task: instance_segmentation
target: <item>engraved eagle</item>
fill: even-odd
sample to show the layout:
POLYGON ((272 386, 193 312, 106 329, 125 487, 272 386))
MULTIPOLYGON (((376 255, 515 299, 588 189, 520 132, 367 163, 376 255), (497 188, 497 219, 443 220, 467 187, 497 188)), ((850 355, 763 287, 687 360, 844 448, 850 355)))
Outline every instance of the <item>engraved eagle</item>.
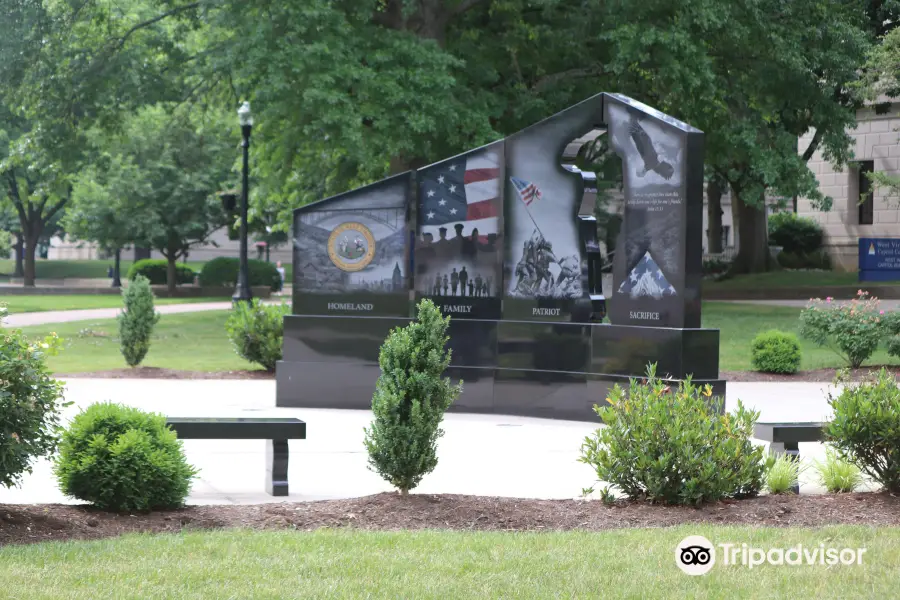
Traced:
POLYGON ((636 116, 632 114, 629 124, 629 134, 634 144, 644 163, 644 168, 638 170, 637 175, 642 178, 649 171, 653 170, 667 180, 671 178, 674 173, 674 169, 672 165, 665 161, 661 161, 649 135, 641 126, 636 116))

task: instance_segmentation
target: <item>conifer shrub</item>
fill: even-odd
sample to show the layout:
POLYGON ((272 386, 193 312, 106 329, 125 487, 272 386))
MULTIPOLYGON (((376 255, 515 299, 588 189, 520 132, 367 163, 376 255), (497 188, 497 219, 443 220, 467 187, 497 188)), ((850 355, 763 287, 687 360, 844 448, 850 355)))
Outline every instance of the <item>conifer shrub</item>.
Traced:
POLYGON ((440 426, 445 412, 462 391, 462 381, 457 386, 442 376, 451 359, 451 351, 445 347, 448 340, 446 333, 450 318, 442 315, 440 310, 430 299, 419 302, 417 319, 405 327, 393 329, 381 348, 379 356, 380 376, 377 382, 372 404, 374 419, 370 426, 364 430, 370 468, 395 487, 404 495, 417 486, 425 475, 433 471, 437 464, 437 441, 444 434, 440 426))
POLYGON ((154 297, 148 280, 144 276, 139 276, 122 292, 124 303, 124 311, 118 315, 120 342, 120 349, 128 365, 134 367, 141 363, 149 350, 153 328, 159 320, 160 316, 154 309, 154 297))

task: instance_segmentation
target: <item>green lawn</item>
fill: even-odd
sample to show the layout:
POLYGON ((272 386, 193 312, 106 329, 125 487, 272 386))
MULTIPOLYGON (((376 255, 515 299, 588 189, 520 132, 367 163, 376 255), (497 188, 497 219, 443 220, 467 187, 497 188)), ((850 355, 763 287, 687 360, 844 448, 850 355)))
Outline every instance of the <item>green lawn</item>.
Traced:
MULTIPOLYGON (((770 329, 778 329, 799 334, 799 316, 802 309, 789 307, 763 306, 745 303, 705 302, 702 309, 703 327, 720 329, 720 371, 751 370, 750 343, 757 333, 770 329)), ((846 366, 836 354, 827 348, 821 348, 806 340, 800 338, 802 355, 801 370, 840 367, 846 366)), ((879 349, 866 364, 898 364, 897 359, 888 356, 884 349, 879 349)))
MULTIPOLYGON (((115 263, 112 259, 104 260, 55 260, 37 259, 36 264, 36 275, 38 279, 53 279, 74 278, 78 279, 107 278, 107 269, 115 263)), ((10 259, 0 260, 0 275, 11 275, 14 271, 14 260, 10 259)), ((120 265, 122 276, 124 276, 134 261, 128 260, 121 260, 120 265)), ((187 265, 197 272, 201 270, 204 262, 188 261, 187 265)), ((292 281, 292 273, 289 263, 282 263, 286 270, 285 276, 288 283, 292 281)), ((256 255, 255 251, 251 251, 250 258, 255 259, 256 255)))
MULTIPOLYGON (((793 287, 812 288, 824 286, 836 286, 863 287, 858 280, 858 273, 854 272, 820 271, 793 271, 782 270, 763 273, 741 275, 720 281, 703 280, 703 290, 726 290, 793 287)), ((899 282, 875 282, 879 285, 891 285, 899 282)))
MULTIPOLYGON (((254 369, 259 368, 236 355, 225 333, 224 324, 229 311, 205 311, 205 312, 163 315, 155 328, 149 352, 141 366, 200 371, 220 371, 254 369)), ((102 319, 26 327, 22 328, 29 336, 42 336, 55 331, 63 340, 63 347, 59 354, 48 359, 49 367, 56 373, 72 373, 115 369, 127 367, 119 348, 117 321, 113 319, 102 319)))
POLYGON ((137 535, 95 542, 46 543, 0 549, 0 575, 6 597, 32 600, 65 598, 69 600, 104 598, 148 600, 158 598, 200 599, 221 598, 283 599, 296 598, 641 598, 645 599, 798 598, 892 598, 900 581, 900 530, 895 528, 843 527, 816 529, 735 528, 692 526, 666 529, 636 529, 601 532, 505 533, 423 531, 413 532, 373 532, 326 530, 311 532, 224 531, 157 536, 137 535), (675 565, 675 546, 687 535, 704 535, 714 543, 744 543, 764 549, 802 547, 866 548, 862 565, 764 566, 753 568, 722 565, 721 550, 710 574, 694 577, 683 574, 675 565))
MULTIPOLYGON (((163 315, 155 331, 150 351, 144 365, 154 367, 202 371, 235 370, 253 367, 235 355, 224 332, 224 323, 229 311, 209 311, 197 313, 163 315)), ((720 369, 726 371, 750 370, 750 342, 757 333, 774 328, 797 332, 799 323, 800 308, 761 306, 740 303, 706 302, 703 307, 703 326, 720 329, 720 369)), ((96 320, 27 327, 23 328, 29 335, 41 336, 54 331, 64 338, 64 347, 60 354, 49 359, 50 367, 57 373, 82 372, 122 368, 126 365, 119 351, 116 320, 111 319, 96 320)), ((801 339, 803 356, 801 370, 844 366, 838 356, 828 350, 801 339)), ((898 364, 897 360, 888 356, 884 350, 879 350, 867 364, 898 364)))
MULTIPOLYGON (((38 312, 106 308, 121 308, 123 303, 121 296, 117 295, 50 295, 20 296, 16 295, 4 298, 3 303, 7 305, 10 314, 33 312, 38 312)), ((228 297, 192 297, 188 298, 156 298, 154 301, 156 305, 229 301, 228 297)))

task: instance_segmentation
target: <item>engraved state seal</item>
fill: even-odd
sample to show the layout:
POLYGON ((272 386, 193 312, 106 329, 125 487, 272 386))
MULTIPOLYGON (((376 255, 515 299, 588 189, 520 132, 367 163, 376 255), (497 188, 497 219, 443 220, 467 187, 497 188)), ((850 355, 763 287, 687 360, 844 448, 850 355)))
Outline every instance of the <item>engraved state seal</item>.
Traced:
POLYGON ((373 234, 365 225, 355 222, 348 222, 340 225, 332 231, 328 241, 328 254, 333 263, 342 270, 348 272, 360 271, 370 264, 375 255, 375 240, 373 234))

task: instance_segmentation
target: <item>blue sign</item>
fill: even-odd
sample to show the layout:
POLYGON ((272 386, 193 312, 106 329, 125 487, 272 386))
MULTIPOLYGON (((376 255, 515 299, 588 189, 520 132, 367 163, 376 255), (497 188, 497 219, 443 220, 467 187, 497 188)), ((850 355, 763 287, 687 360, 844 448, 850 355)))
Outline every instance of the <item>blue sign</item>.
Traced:
POLYGON ((900 239, 880 238, 859 238, 858 258, 859 270, 859 281, 900 281, 900 239))

